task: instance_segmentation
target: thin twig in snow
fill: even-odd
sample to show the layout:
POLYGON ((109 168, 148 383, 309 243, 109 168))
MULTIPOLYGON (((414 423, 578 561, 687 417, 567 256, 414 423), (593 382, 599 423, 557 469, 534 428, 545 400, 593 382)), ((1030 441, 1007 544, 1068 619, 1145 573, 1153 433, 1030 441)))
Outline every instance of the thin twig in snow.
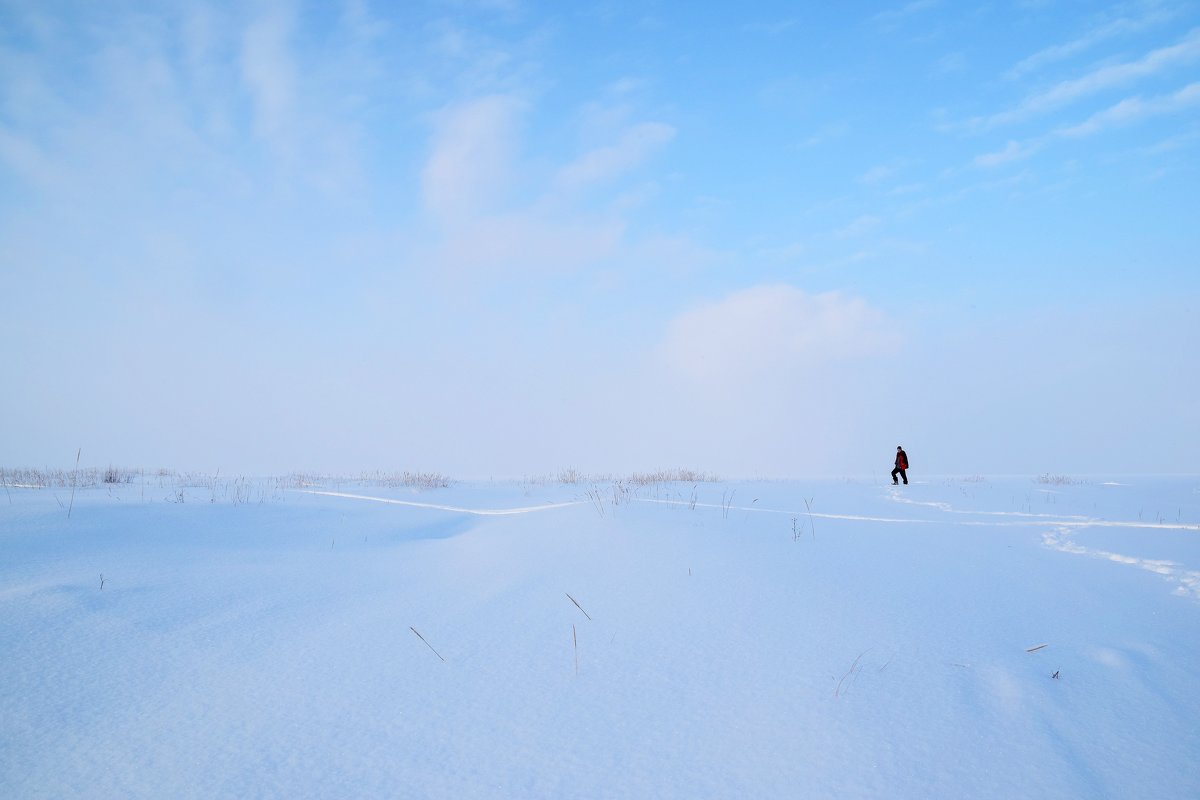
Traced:
POLYGON ((855 673, 855 671, 861 659, 869 650, 865 650, 857 656, 851 666, 839 681, 835 690, 835 697, 839 696, 846 678, 855 673))
POLYGON ((410 626, 410 630, 427 645, 432 652, 443 662, 446 662, 445 658, 440 655, 418 631, 414 627, 410 626))
POLYGON ((73 499, 78 471, 79 463, 81 452, 81 447, 77 451, 77 458, 74 473, 73 471, 72 478, 70 504, 68 508, 68 519, 70 518, 73 507, 73 499))
POLYGON ((565 593, 566 595, 577 608, 591 621, 592 619, 588 613, 582 607, 569 593, 565 593))

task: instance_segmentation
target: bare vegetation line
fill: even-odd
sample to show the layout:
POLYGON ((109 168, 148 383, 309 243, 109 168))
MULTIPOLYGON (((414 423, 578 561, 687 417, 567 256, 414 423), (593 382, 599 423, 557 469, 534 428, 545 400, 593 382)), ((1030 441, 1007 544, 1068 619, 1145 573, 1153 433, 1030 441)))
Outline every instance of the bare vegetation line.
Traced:
POLYGON ((73 507, 73 499, 75 491, 75 476, 78 472, 78 467, 81 454, 81 447, 77 451, 77 456, 75 468, 72 478, 71 487, 71 493, 70 504, 68 508, 68 519, 70 518, 73 507))
POLYGON ((604 518, 605 512, 604 501, 599 489, 595 488, 591 488, 585 493, 587 497, 600 516, 604 518))
MULTIPOLYGON (((835 697, 839 697, 843 689, 843 685, 848 677, 852 675, 857 676, 856 671, 860 661, 869 649, 859 654, 845 674, 840 679, 835 690, 835 697)), ((849 686, 844 687, 848 690, 849 686)))
POLYGON ((410 625, 410 629, 442 662, 446 661, 444 657, 443 658, 416 629, 410 625))
POLYGON ((1062 486, 1077 485, 1084 483, 1084 481, 1064 475, 1057 475, 1048 473, 1044 473, 1035 478, 1036 483, 1047 485, 1058 485, 1062 486))
POLYGON ((11 489, 34 489, 61 488, 70 490, 69 502, 62 507, 72 517, 74 493, 78 490, 107 487, 114 498, 122 499, 113 491, 123 485, 132 485, 137 478, 141 500, 147 501, 147 490, 166 490, 162 500, 173 503, 196 502, 199 494, 210 503, 259 504, 283 501, 289 489, 325 486, 340 488, 343 483, 423 490, 449 487, 454 483, 449 477, 436 472, 414 471, 363 473, 357 477, 302 473, 271 477, 227 476, 220 469, 213 473, 158 468, 150 470, 128 469, 111 465, 103 469, 79 467, 80 447, 74 469, 26 468, 0 468, 0 479, 11 503, 11 489))
POLYGON ((423 490, 447 488, 453 485, 454 481, 448 476, 437 472, 427 471, 389 471, 377 470, 360 472, 357 476, 308 472, 291 472, 286 477, 286 488, 306 488, 321 486, 337 488, 344 484, 350 484, 391 488, 413 488, 423 490))
POLYGON ((559 470, 556 476, 556 482, 565 485, 576 485, 585 481, 586 477, 581 471, 575 468, 566 468, 559 470))
POLYGON ((112 467, 102 470, 91 468, 78 468, 78 460, 81 450, 77 454, 76 468, 71 470, 26 468, 0 468, 0 478, 7 488, 93 488, 102 484, 132 483, 136 471, 112 467))
POLYGON ((639 488, 661 484, 718 482, 722 480, 716 474, 684 468, 674 468, 643 472, 636 472, 623 476, 607 473, 587 473, 577 468, 570 467, 560 469, 554 473, 528 476, 522 478, 522 484, 528 487, 551 484, 570 485, 609 483, 620 484, 639 488))
POLYGON ((654 472, 635 472, 627 478, 628 483, 638 486, 645 486, 664 483, 700 483, 719 482, 720 478, 714 474, 683 468, 662 469, 654 472))
POLYGON ((378 471, 371 473, 363 473, 360 477, 360 481, 365 484, 381 486, 387 488, 407 488, 428 489, 447 488, 452 485, 452 480, 447 476, 436 472, 418 471, 414 472, 405 470, 400 472, 388 472, 378 471))
POLYGON ((585 616, 590 622, 592 619, 590 616, 575 599, 569 593, 565 593, 568 598, 585 616))

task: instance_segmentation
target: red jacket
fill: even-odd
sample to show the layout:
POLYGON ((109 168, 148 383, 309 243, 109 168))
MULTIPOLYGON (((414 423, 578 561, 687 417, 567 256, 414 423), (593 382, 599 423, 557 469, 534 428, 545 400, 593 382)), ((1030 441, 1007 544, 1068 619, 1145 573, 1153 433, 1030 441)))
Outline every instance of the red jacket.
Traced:
POLYGON ((900 469, 905 470, 908 468, 908 461, 906 453, 902 450, 899 450, 896 455, 895 466, 900 469))

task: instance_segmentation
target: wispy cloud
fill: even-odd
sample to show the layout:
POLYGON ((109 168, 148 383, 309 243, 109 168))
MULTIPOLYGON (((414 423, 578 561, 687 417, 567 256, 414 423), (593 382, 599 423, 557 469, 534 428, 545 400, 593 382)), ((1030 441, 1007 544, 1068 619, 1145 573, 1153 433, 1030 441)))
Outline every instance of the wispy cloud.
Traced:
POLYGON ((937 76, 944 76, 963 71, 967 67, 968 63, 966 55, 961 51, 957 51, 946 54, 939 58, 933 66, 932 73, 937 76))
POLYGON ((1094 27, 1075 39, 1045 48, 1027 57, 1015 65, 1006 75, 1011 79, 1017 79, 1053 63, 1065 60, 1078 55, 1106 41, 1120 36, 1138 32, 1171 19, 1175 14, 1171 8, 1156 6, 1143 16, 1139 17, 1122 16, 1094 27))
POLYGON ((64 178, 62 172, 53 159, 48 156, 37 143, 0 125, 0 162, 29 185, 43 191, 62 185, 64 178))
POLYGON ((912 0, 911 2, 899 7, 878 12, 871 17, 872 22, 883 24, 893 23, 931 9, 939 5, 941 0, 912 0))
POLYGON ((1015 140, 1009 140, 1001 150, 987 153, 976 156, 973 162, 976 166, 988 168, 996 167, 1015 162, 1027 158, 1041 148, 1039 143, 1030 143, 1022 144, 1015 140))
POLYGON ((446 223, 453 223, 474 216, 495 206, 508 187, 518 140, 518 127, 525 104, 521 99, 508 95, 492 95, 449 107, 438 115, 430 155, 422 174, 422 193, 426 209, 446 223))
POLYGON ((794 28, 799 24, 799 20, 795 18, 788 18, 769 22, 758 22, 744 24, 742 30, 747 33, 774 36, 779 35, 794 28))
POLYGON ((1147 118, 1178 113, 1200 105, 1200 82, 1194 82, 1172 93, 1149 98, 1135 97, 1126 98, 1076 124, 1059 127, 1044 135, 1024 141, 1009 140, 1002 149, 977 156, 973 162, 977 167, 993 168, 1026 159, 1056 141, 1063 139, 1076 139, 1097 135, 1115 126, 1130 125, 1147 118))
POLYGON ((294 11, 289 6, 278 4, 254 21, 245 32, 241 62, 243 78, 254 101, 255 132, 262 138, 281 146, 285 133, 290 129, 289 120, 296 92, 296 67, 288 44, 294 24, 294 11))
POLYGON ((1190 128, 1161 140, 1147 147, 1143 148, 1141 152, 1148 155, 1159 155, 1191 147, 1200 143, 1200 124, 1193 124, 1190 128))
POLYGON ((1081 123, 1056 130, 1055 135, 1069 138, 1089 136, 1099 133, 1112 126, 1132 123, 1148 117, 1177 113, 1200 104, 1200 82, 1194 82, 1171 94, 1145 99, 1138 97, 1127 98, 1092 116, 1081 123))
POLYGON ((670 141, 677 133, 671 125, 655 122, 635 124, 626 130, 616 143, 591 150, 563 168, 558 174, 558 184, 565 188, 574 189, 610 180, 643 162, 648 156, 670 141))
MULTIPOLYGON (((428 261, 456 271, 485 271, 498 274, 568 272, 600 263, 637 245, 626 240, 627 214, 652 191, 643 186, 630 188, 622 178, 650 158, 675 137, 675 128, 660 122, 627 123, 613 134, 615 141, 589 149, 560 167, 524 162, 522 128, 535 109, 529 102, 511 95, 492 95, 449 106, 435 116, 429 156, 422 173, 423 206, 437 224, 428 261)), ((586 105, 583 122, 594 119, 596 103, 586 105)), ((613 119, 624 119, 624 112, 613 119)))
POLYGON ((1082 76, 1061 82, 1044 91, 1031 95, 1015 108, 986 117, 976 117, 969 122, 972 126, 986 129, 1027 119, 1033 116, 1060 108, 1082 98, 1104 90, 1121 86, 1152 76, 1170 68, 1200 60, 1200 28, 1192 30, 1177 43, 1151 51, 1139 59, 1100 67, 1082 76))
POLYGON ((846 137, 851 129, 848 123, 842 122, 834 122, 823 126, 800 141, 798 146, 806 148, 815 147, 846 137))
POLYGON ((869 215, 861 215, 846 225, 833 231, 833 235, 837 238, 850 238, 862 236, 878 227, 883 222, 878 216, 869 215))
POLYGON ((897 171, 896 167, 889 165, 878 165, 868 170, 858 177, 859 182, 870 185, 878 184, 892 177, 897 171))

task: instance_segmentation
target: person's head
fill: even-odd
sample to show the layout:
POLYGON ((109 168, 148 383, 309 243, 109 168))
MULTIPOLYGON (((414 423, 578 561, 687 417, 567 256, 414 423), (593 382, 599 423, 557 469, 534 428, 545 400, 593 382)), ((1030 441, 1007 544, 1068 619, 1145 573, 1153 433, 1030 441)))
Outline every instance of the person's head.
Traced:
POLYGON ((903 449, 902 448, 901 446, 897 446, 897 450, 899 451, 903 449))

